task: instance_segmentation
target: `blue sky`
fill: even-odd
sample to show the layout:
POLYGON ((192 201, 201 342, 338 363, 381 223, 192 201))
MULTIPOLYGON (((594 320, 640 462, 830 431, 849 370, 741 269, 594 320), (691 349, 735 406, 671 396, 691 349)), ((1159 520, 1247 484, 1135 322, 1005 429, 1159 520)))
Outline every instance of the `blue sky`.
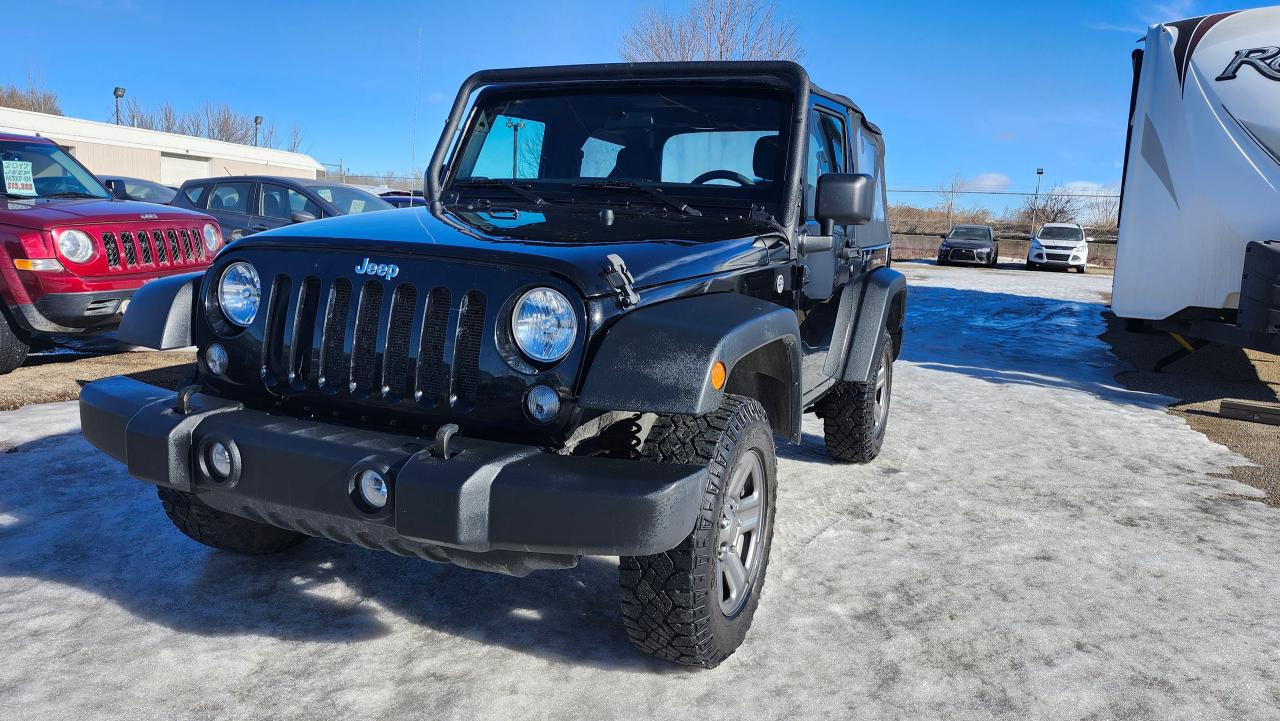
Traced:
MULTIPOLYGON (((305 131, 304 149, 323 163, 341 162, 356 172, 409 172, 413 166, 414 94, 418 97, 416 166, 425 165, 457 86, 468 73, 486 67, 617 61, 619 40, 644 7, 683 8, 682 0, 531 0, 524 2, 240 2, 204 3, 91 0, 54 0, 43 8, 49 22, 8 33, 0 82, 24 83, 30 71, 59 93, 66 114, 100 120, 110 119, 114 85, 150 106, 168 100, 181 110, 194 109, 206 100, 225 101, 242 112, 264 115, 286 133, 295 122, 305 131), (418 27, 422 34, 421 83, 414 88, 418 27)), ((1130 80, 1129 55, 1148 23, 1266 3, 1105 1, 1034 3, 873 2, 781 0, 779 9, 798 23, 807 52, 804 62, 819 85, 851 96, 886 133, 890 188, 934 188, 957 177, 1017 191, 1034 187, 1036 166, 1045 167, 1045 184, 1111 185, 1119 181, 1130 80)))

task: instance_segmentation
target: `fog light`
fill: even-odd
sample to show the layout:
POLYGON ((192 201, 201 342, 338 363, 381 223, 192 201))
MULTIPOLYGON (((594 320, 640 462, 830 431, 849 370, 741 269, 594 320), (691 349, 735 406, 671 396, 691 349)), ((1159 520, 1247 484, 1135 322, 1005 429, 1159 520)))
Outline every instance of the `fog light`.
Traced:
POLYGON ((560 408, 560 400, 555 390, 547 385, 535 385, 529 392, 526 398, 527 411, 533 420, 540 423, 549 422, 557 416, 560 408))
POLYGON ((218 343, 212 343, 206 348, 205 355, 205 363, 208 370, 215 375, 221 375, 226 371, 229 361, 227 353, 224 347, 218 343))
POLYGON ((232 456, 231 451, 227 445, 220 441, 216 441, 209 445, 207 453, 207 461, 210 472, 217 480, 225 480, 231 476, 233 468, 232 456))
POLYGON ((366 469, 359 473, 356 480, 356 484, 362 501, 371 509, 380 509, 386 506, 389 495, 388 483, 381 473, 372 469, 366 469))

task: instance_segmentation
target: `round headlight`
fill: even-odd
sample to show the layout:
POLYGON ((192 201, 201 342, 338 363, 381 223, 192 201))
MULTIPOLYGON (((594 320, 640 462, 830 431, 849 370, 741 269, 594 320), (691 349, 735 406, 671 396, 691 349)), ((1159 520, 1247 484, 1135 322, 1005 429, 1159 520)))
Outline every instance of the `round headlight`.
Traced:
POLYGON ((520 350, 533 360, 544 363, 556 361, 567 355, 576 337, 577 323, 573 308, 567 298, 559 292, 550 288, 536 288, 525 293, 515 304, 512 320, 513 337, 520 350))
POLYGON ((220 242, 220 234, 218 228, 212 224, 205 224, 202 231, 203 235, 204 244, 207 251, 212 254, 217 250, 220 242))
POLYGON ((252 323, 258 311, 261 292, 260 280, 256 270, 250 263, 240 261, 230 264, 223 271, 219 282, 218 297, 220 308, 228 320, 235 325, 246 327, 252 323))
POLYGON ((74 229, 67 229, 60 232, 57 239, 58 250, 65 259, 75 263, 85 263, 92 259, 96 254, 93 241, 87 233, 74 229))

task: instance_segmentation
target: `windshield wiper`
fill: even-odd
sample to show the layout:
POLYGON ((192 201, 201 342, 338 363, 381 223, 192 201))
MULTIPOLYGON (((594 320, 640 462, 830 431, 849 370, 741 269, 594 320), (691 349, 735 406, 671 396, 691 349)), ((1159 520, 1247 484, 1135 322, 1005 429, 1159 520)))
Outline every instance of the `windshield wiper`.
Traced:
POLYGON ((495 187, 505 188, 527 200, 537 205, 542 205, 548 202, 528 189, 528 185, 522 185, 510 180, 481 177, 473 177, 465 179, 456 180, 450 185, 451 189, 457 187, 472 187, 476 188, 495 187))
POLYGON ((593 182, 575 184, 571 187, 583 189, 602 191, 613 191, 617 190, 639 192, 645 194, 678 211, 693 216, 701 216, 702 212, 680 201, 672 199, 659 190, 654 188, 629 181, 617 180, 602 180, 593 182))
POLYGON ((41 197, 54 198, 102 198, 96 195, 79 191, 61 191, 63 192, 51 193, 42 195, 41 197))

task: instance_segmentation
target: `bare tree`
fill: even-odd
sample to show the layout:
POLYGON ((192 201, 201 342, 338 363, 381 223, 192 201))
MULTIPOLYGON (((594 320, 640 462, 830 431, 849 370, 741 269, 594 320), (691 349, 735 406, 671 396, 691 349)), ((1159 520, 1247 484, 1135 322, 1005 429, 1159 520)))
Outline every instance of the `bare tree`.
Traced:
POLYGON ((275 123, 255 127, 253 116, 237 112, 227 104, 206 103, 198 110, 180 114, 170 103, 166 102, 153 110, 144 106, 135 98, 130 98, 126 103, 127 123, 135 127, 248 145, 255 143, 255 131, 257 144, 262 147, 283 148, 291 152, 297 152, 303 144, 303 135, 299 126, 293 126, 287 139, 282 139, 275 123))
POLYGON ((1077 222, 1084 205, 1081 196, 1073 193, 1063 186, 1057 186, 1036 196, 1025 197, 1020 214, 1025 222, 1039 224, 1065 222, 1077 222))
POLYGON ((57 94, 47 89, 40 78, 33 74, 28 74, 27 84, 25 88, 10 84, 0 85, 0 107, 7 107, 22 110, 26 110, 56 115, 63 115, 57 94))
POLYGON ((1107 234, 1115 234, 1118 230, 1120 199, 1112 188, 1096 195, 1089 196, 1084 199, 1084 212, 1086 223, 1097 232, 1107 234))
POLYGON ((799 61, 804 55, 797 26, 791 19, 779 16, 775 0, 694 0, 685 14, 670 13, 651 8, 643 13, 624 37, 618 53, 628 62, 666 61, 785 60, 799 61))

